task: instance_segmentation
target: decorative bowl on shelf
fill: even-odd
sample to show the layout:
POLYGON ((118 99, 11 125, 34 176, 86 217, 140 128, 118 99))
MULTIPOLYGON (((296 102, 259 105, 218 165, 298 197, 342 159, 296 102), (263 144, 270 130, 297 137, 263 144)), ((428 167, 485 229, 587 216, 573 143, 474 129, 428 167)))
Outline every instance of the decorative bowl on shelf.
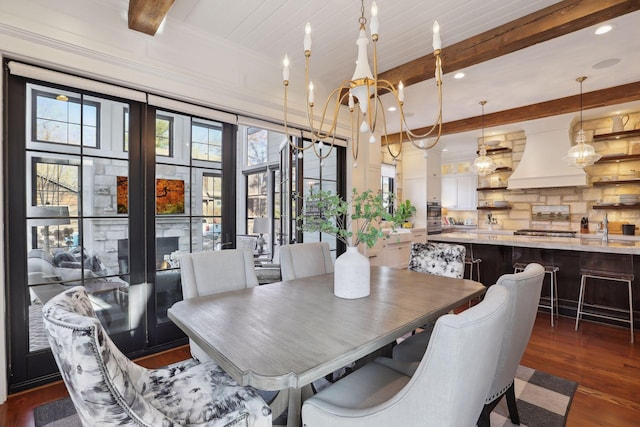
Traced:
POLYGON ((508 206, 508 202, 506 201, 500 201, 496 200, 498 201, 494 201, 493 206, 496 207, 506 207, 508 206))
POLYGON ((488 146, 492 148, 496 148, 501 142, 500 140, 488 140, 490 141, 485 141, 485 144, 488 146))

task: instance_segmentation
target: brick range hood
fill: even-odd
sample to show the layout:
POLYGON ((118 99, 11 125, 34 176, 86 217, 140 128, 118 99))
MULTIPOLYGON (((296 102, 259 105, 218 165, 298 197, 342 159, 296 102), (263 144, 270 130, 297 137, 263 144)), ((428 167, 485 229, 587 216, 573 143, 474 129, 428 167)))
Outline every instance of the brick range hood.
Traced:
POLYGON ((537 120, 525 123, 526 144, 520 161, 515 170, 508 179, 508 189, 528 189, 561 187, 588 186, 588 177, 584 170, 570 166, 563 160, 572 144, 572 134, 571 130, 577 120, 574 115, 568 114, 550 118, 537 120))

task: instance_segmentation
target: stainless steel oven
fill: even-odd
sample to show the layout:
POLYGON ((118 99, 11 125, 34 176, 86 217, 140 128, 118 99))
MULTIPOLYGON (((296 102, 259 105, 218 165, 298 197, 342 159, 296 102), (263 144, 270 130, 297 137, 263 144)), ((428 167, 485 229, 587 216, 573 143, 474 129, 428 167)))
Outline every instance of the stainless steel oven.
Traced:
POLYGON ((427 202, 427 234, 440 234, 442 231, 442 221, 441 223, 442 215, 442 211, 441 207, 440 202, 427 202))

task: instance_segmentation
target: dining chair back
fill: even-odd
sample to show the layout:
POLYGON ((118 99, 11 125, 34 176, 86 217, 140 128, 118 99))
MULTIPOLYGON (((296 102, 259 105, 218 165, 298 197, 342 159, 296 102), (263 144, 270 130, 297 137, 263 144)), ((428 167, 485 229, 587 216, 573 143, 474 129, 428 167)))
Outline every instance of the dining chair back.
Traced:
MULTIPOLYGON (((257 286, 258 282, 255 270, 252 253, 246 250, 230 249, 231 250, 212 251, 184 254, 180 259, 181 281, 184 300, 186 299, 234 290, 257 286)), ((211 359, 190 337, 191 353, 195 359, 202 361, 211 359)))
POLYGON ((528 344, 535 321, 543 282, 545 275, 545 269, 541 264, 531 263, 526 266, 523 271, 519 273, 502 275, 495 284, 505 287, 510 293, 505 331, 502 341, 496 374, 493 380, 492 385, 485 401, 485 406, 478 422, 478 427, 490 427, 490 414, 505 394, 512 424, 520 424, 516 403, 514 379, 523 354, 528 344))
POLYGON ((331 427, 388 426, 401 425, 405 427, 422 426, 474 426, 482 409, 488 391, 495 374, 502 339, 504 332, 509 294, 503 286, 492 286, 482 302, 459 314, 448 314, 439 318, 433 331, 433 342, 419 363, 411 365, 397 363, 391 359, 379 358, 324 389, 304 402, 302 410, 303 425, 307 427, 331 427))
POLYGON ((308 243, 304 243, 284 245, 280 248, 280 265, 283 281, 330 273, 334 271, 333 261, 331 256, 329 244, 326 242, 312 242, 308 243))
POLYGON ((455 278, 463 278, 465 267, 465 255, 466 251, 464 246, 456 244, 433 242, 425 243, 412 243, 411 252, 408 268, 413 271, 455 278))
POLYGON ((186 425, 213 426, 249 426, 264 427, 271 426, 272 417, 270 408, 253 388, 240 386, 214 362, 199 363, 193 359, 158 369, 147 369, 129 360, 114 344, 96 316, 87 293, 81 285, 59 293, 43 306, 43 316, 45 328, 54 357, 82 424, 88 426, 182 426, 186 425))

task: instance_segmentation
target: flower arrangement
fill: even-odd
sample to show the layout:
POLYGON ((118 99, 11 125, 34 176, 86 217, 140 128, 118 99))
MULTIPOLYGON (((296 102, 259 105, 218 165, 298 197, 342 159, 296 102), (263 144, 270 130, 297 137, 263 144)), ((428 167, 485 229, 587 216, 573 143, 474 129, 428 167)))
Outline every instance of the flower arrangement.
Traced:
MULTIPOLYGON (((382 231, 380 223, 384 221, 389 222, 394 230, 396 225, 404 222, 405 218, 398 213, 394 214, 389 213, 387 207, 389 203, 393 203, 395 197, 392 193, 386 200, 380 192, 375 193, 371 190, 366 190, 360 193, 354 188, 349 200, 343 200, 340 196, 329 191, 313 190, 304 198, 304 204, 300 229, 304 231, 317 231, 335 236, 340 241, 349 246, 356 246, 363 242, 370 248, 374 246, 378 239, 387 237, 382 231), (355 223, 357 227, 354 232, 351 225, 355 223)), ((416 209, 407 200, 406 207, 416 209)))

